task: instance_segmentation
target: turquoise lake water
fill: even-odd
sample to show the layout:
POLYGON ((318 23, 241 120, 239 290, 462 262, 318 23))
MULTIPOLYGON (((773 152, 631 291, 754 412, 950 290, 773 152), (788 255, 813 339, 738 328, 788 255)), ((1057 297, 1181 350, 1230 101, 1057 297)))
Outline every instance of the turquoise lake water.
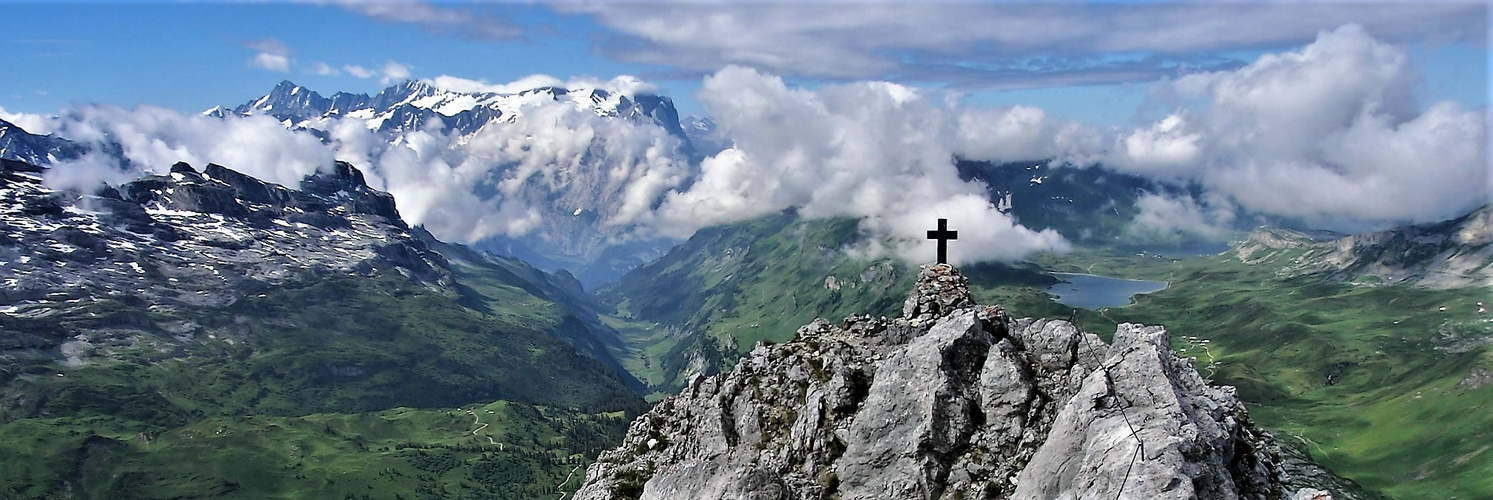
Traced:
POLYGON ((1166 288, 1168 283, 1159 281, 1133 280, 1086 274, 1064 273, 1052 273, 1058 278, 1065 281, 1056 284, 1048 289, 1048 293, 1056 295, 1058 302, 1069 306, 1092 310, 1108 307, 1121 307, 1130 304, 1134 295, 1156 292, 1166 288))

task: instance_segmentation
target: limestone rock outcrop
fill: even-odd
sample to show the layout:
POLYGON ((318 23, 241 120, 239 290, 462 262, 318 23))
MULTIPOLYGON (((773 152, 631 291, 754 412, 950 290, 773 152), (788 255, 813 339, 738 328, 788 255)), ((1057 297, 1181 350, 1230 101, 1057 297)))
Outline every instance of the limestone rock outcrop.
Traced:
POLYGON ((622 446, 600 455, 575 499, 818 499, 1155 498, 1260 499, 1291 496, 1272 438, 1255 426, 1231 388, 1209 386, 1187 361, 1172 353, 1163 327, 1120 324, 1112 345, 1061 320, 1012 319, 1000 307, 978 305, 970 298, 967 280, 951 265, 924 266, 900 319, 853 316, 836 326, 820 319, 799 329, 795 339, 778 345, 761 343, 727 374, 693 378, 681 394, 666 399, 633 423, 622 446))

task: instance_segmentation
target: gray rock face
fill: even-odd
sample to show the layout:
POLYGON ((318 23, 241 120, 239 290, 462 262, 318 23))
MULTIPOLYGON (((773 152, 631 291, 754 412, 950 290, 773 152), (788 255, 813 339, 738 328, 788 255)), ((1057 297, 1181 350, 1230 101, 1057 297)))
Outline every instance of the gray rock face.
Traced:
POLYGON ((1280 498, 1291 494, 1272 439, 1253 425, 1231 388, 1210 387, 1187 362, 1171 353, 1164 328, 1126 324, 1118 327, 1113 347, 1063 321, 1012 319, 999 307, 975 305, 969 296, 967 281, 951 266, 925 266, 899 320, 854 316, 835 326, 820 319, 799 329, 796 339, 780 345, 760 344, 728 374, 693 379, 680 395, 668 398, 634 422, 622 447, 604 453, 590 469, 575 499, 670 498, 719 499, 1210 498, 1280 498))

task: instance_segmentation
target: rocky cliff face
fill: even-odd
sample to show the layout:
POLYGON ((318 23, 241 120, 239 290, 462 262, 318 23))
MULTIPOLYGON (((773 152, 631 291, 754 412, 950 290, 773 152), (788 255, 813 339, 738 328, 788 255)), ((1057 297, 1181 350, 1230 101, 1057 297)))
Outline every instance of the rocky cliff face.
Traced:
POLYGON ((1011 319, 1000 307, 977 305, 971 300, 966 279, 950 265, 924 267, 899 319, 853 316, 836 326, 820 319, 799 329, 795 339, 780 345, 760 344, 729 373, 691 380, 686 388, 634 422, 622 447, 601 454, 575 499, 748 498, 752 499, 1025 498, 1279 498, 1291 490, 1270 437, 1254 426, 1231 388, 1209 386, 1187 361, 1172 354, 1163 327, 1120 324, 1112 346, 1062 320, 1011 319))

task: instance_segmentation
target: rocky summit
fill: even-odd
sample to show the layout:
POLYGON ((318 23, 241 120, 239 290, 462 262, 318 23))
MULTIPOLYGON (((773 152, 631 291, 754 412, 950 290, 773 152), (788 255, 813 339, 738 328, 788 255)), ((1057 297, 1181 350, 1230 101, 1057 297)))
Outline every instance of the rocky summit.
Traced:
POLYGON ((1229 499, 1330 495, 1288 475, 1271 437, 1253 424, 1231 387, 1211 387, 1186 360, 1172 353, 1165 328, 1132 324, 1118 325, 1112 345, 1062 320, 1013 319, 1000 307, 975 304, 965 279, 954 266, 924 266, 900 318, 851 316, 838 326, 819 319, 799 329, 795 338, 782 344, 760 343, 727 374, 693 378, 679 395, 668 398, 633 423, 622 446, 603 453, 591 467, 575 499, 785 499, 1190 498, 1229 499))

